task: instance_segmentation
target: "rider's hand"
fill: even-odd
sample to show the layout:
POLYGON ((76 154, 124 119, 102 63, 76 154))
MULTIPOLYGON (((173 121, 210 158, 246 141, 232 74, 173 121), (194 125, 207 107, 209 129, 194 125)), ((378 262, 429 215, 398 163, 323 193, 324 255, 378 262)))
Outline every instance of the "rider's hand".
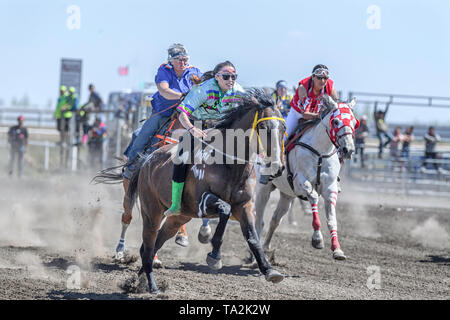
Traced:
POLYGON ((197 138, 201 139, 206 137, 208 135, 205 132, 198 128, 193 126, 188 130, 190 133, 192 135, 197 138))

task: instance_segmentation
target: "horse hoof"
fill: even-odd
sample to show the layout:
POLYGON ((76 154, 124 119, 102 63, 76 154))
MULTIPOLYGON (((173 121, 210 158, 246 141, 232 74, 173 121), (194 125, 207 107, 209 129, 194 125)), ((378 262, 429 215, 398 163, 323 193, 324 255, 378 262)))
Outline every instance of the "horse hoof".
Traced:
POLYGON ((159 288, 150 288, 149 292, 152 294, 156 294, 155 295, 161 294, 161 290, 160 292, 159 288))
POLYGON ((322 234, 319 230, 315 230, 317 231, 314 231, 311 242, 312 246, 317 249, 323 249, 324 247, 324 243, 322 234))
POLYGON ((222 267, 222 262, 220 258, 218 259, 213 258, 211 255, 211 253, 208 253, 207 256, 206 261, 209 267, 214 270, 220 270, 222 267))
POLYGON ((333 252, 333 258, 337 260, 346 260, 346 256, 345 256, 343 251, 339 248, 336 248, 333 252))
POLYGON ((175 244, 176 243, 181 246, 183 247, 187 247, 189 246, 189 242, 186 236, 181 235, 177 235, 175 240, 175 244))
POLYGON ((116 252, 116 253, 114 257, 114 260, 117 262, 123 262, 124 260, 124 251, 120 251, 116 252))
POLYGON ((277 271, 273 269, 269 269, 266 274, 265 277, 266 280, 273 283, 277 283, 281 282, 284 278, 284 277, 282 274, 277 271))
POLYGON ((209 243, 212 238, 212 235, 211 228, 208 224, 207 226, 201 226, 201 227, 198 234, 198 239, 200 243, 205 244, 209 243))
POLYGON ((156 257, 153 261, 153 268, 159 269, 163 267, 163 265, 162 261, 157 258, 156 257))

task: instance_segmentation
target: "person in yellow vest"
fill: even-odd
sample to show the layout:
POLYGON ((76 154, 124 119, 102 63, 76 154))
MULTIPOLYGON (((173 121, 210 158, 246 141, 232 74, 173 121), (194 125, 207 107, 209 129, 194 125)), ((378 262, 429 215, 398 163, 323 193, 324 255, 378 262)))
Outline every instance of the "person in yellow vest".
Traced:
POLYGON ((60 88, 60 94, 58 98, 57 103, 56 109, 54 113, 54 116, 56 120, 57 124, 56 123, 57 129, 58 131, 62 131, 63 129, 67 131, 68 129, 68 124, 64 123, 66 122, 62 120, 62 107, 66 105, 67 103, 67 98, 68 94, 66 85, 65 87, 63 84, 60 88))
POLYGON ((289 94, 287 90, 287 82, 283 80, 281 80, 276 83, 276 89, 273 94, 272 97, 273 98, 283 117, 284 118, 286 118, 290 109, 290 103, 292 99, 292 95, 289 94))
MULTIPOLYGON (((79 102, 75 87, 71 86, 68 91, 67 103, 66 107, 63 112, 63 114, 64 118, 68 119, 68 122, 74 115, 75 117, 78 110, 78 104, 79 102)), ((78 131, 76 128, 75 130, 76 134, 78 131)))

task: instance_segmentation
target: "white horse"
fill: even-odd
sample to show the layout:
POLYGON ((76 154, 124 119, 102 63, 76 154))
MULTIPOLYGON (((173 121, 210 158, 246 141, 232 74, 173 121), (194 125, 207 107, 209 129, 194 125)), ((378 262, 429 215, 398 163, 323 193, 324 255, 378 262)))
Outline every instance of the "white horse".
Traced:
POLYGON ((355 99, 348 103, 336 103, 331 97, 324 95, 323 100, 325 109, 322 113, 322 118, 320 122, 305 132, 295 144, 293 148, 288 154, 286 165, 290 167, 279 177, 274 179, 265 184, 259 183, 259 173, 257 169, 257 182, 255 202, 256 216, 256 229, 260 238, 264 226, 263 217, 265 208, 271 193, 277 187, 280 191, 280 198, 270 223, 270 227, 263 245, 264 250, 270 250, 270 241, 283 216, 287 213, 295 197, 302 197, 310 202, 312 210, 314 232, 312 238, 312 246, 318 249, 323 249, 323 238, 320 228, 320 222, 318 214, 319 194, 324 198, 327 223, 331 238, 331 249, 333 253, 333 258, 339 260, 347 259, 340 247, 337 235, 336 204, 338 193, 338 175, 341 167, 338 152, 346 159, 350 159, 355 149, 353 137, 355 130, 359 125, 359 121, 353 116, 352 109, 356 103, 355 99))

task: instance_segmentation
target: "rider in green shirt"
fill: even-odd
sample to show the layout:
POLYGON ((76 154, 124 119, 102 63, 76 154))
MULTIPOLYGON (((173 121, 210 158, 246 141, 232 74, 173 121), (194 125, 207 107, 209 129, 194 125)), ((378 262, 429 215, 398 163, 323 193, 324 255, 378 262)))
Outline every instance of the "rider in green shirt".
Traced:
MULTIPOLYGON (((206 133, 201 129, 194 126, 190 119, 194 118, 198 120, 215 120, 220 119, 223 113, 231 108, 236 107, 243 97, 245 91, 240 85, 235 82, 237 77, 236 70, 234 66, 231 62, 227 61, 217 65, 212 72, 205 73, 203 79, 207 80, 193 87, 180 104, 176 110, 180 112, 179 119, 181 123, 189 132, 192 136, 200 139, 206 137, 206 133)), ((163 213, 167 216, 180 214, 181 201, 186 175, 187 164, 183 163, 179 164, 175 164, 172 179, 172 206, 163 213)))

